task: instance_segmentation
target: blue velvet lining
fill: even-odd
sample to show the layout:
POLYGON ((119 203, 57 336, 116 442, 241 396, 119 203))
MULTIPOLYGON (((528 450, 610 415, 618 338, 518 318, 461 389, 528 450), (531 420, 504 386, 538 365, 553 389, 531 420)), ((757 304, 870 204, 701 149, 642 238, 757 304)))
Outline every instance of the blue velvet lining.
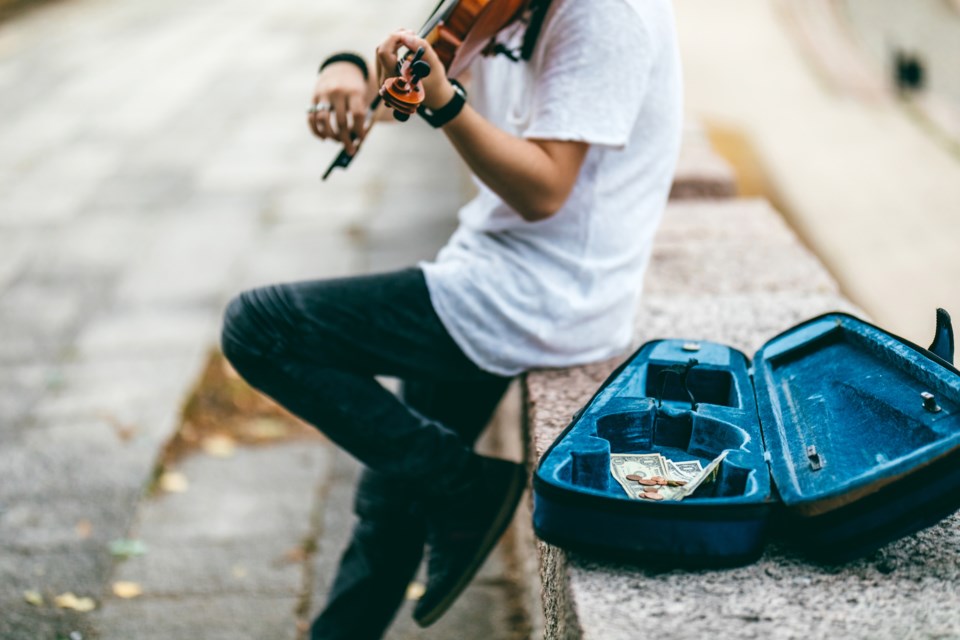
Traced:
POLYGON ((814 503, 884 482, 915 469, 960 446, 960 376, 946 368, 933 364, 922 354, 881 331, 850 316, 837 314, 814 319, 772 339, 758 352, 754 364, 758 407, 771 460, 772 475, 784 503, 789 506, 814 503), (924 409, 921 392, 933 393, 940 412, 932 412, 924 409), (812 464, 807 450, 814 446, 819 464, 812 464))

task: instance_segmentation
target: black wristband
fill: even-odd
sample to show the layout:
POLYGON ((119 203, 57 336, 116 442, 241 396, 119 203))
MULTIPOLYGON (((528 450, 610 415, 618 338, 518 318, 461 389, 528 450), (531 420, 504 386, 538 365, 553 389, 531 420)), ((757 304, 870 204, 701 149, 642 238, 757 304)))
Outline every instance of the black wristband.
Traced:
POLYGON ((329 65, 339 62, 348 62, 353 64, 359 68, 362 73, 365 80, 369 79, 368 69, 365 60, 360 56, 356 54, 347 52, 342 52, 330 56, 323 61, 319 68, 318 73, 323 71, 329 65))
POLYGON ((424 106, 418 107, 418 114, 432 126, 435 128, 440 128, 448 123, 458 115, 465 105, 467 96, 466 91, 460 83, 454 79, 449 79, 454 88, 454 96, 443 106, 435 110, 432 110, 424 106))

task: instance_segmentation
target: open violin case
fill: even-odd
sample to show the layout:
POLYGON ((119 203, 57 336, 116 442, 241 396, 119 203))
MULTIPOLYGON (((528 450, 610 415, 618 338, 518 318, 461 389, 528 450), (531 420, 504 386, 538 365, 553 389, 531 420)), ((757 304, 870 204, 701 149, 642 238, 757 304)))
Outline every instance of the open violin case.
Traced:
POLYGON ((936 338, 927 350, 847 314, 832 313, 813 318, 769 340, 750 360, 741 352, 717 343, 670 340, 649 341, 626 360, 604 383, 543 456, 534 475, 534 528, 541 539, 562 547, 602 552, 646 563, 688 566, 717 566, 742 564, 758 558, 772 525, 811 555, 830 561, 849 559, 941 520, 960 507, 960 373, 953 365, 954 340, 949 315, 938 309, 936 338), (631 498, 610 474, 611 455, 658 453, 674 461, 700 460, 703 466, 726 450, 716 478, 682 501, 650 501, 631 498))

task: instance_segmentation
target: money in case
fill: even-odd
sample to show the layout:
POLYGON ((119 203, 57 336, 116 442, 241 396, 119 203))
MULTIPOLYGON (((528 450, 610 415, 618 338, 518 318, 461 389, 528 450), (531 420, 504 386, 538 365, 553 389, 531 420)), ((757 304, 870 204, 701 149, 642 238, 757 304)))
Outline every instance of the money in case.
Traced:
POLYGON ((953 335, 948 314, 939 310, 935 342, 927 350, 847 314, 832 313, 809 320, 769 340, 752 359, 732 348, 716 343, 663 340, 646 343, 609 377, 542 457, 534 477, 534 529, 541 538, 558 546, 608 552, 649 562, 691 566, 732 565, 757 559, 773 522, 812 554, 832 561, 853 557, 934 523, 960 507, 960 373, 953 365, 953 335), (659 453, 675 462, 699 460, 704 465, 726 452, 715 480, 680 502, 632 499, 611 475, 611 455, 659 453))

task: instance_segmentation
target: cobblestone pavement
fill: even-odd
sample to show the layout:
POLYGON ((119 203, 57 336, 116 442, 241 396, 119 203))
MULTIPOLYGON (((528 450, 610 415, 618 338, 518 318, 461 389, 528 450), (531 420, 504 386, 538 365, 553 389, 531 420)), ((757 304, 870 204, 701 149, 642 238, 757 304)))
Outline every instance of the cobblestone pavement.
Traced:
MULTIPOLYGON (((382 3, 361 9, 333 1, 303 2, 76 0, 40 7, 0 27, 0 486, 0 638, 150 638, 296 638, 296 607, 316 610, 352 521, 349 506, 355 464, 320 441, 241 450, 227 461, 196 456, 183 462, 191 483, 188 493, 142 501, 158 452, 176 427, 180 405, 215 345, 223 303, 240 288, 273 281, 332 276, 397 267, 431 255, 453 227, 452 209, 464 197, 464 185, 449 176, 457 161, 442 140, 418 124, 378 128, 351 169, 322 184, 317 178, 336 150, 308 137, 303 115, 317 61, 328 51, 346 48, 370 50, 386 32, 426 13, 432 2, 382 3), (148 555, 116 565, 108 543, 130 533, 150 542, 148 555), (307 534, 316 537, 315 565, 277 563, 278 557, 307 534), (86 614, 55 608, 51 598, 65 592, 96 599, 98 610, 86 614), (112 578, 138 581, 147 590, 141 598, 121 602, 106 595, 112 578), (25 603, 28 589, 41 593, 43 606, 25 603)), ((511 603, 508 561, 501 551, 430 638, 508 638, 522 613, 511 603)), ((407 619, 394 632, 393 638, 420 637, 407 619)))

